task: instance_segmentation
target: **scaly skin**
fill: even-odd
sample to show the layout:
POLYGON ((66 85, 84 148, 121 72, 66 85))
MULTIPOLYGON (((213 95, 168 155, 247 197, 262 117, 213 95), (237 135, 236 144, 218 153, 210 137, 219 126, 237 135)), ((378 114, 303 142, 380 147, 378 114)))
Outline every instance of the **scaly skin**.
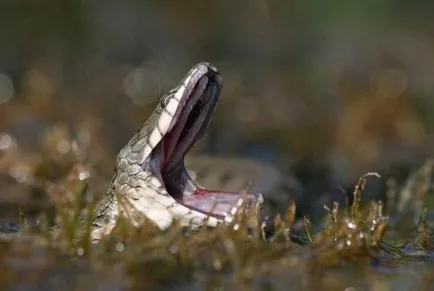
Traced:
MULTIPOLYGON (((204 131, 214 110, 222 84, 222 78, 215 67, 208 63, 199 63, 191 69, 177 87, 170 91, 168 95, 163 96, 157 107, 148 119, 120 152, 117 157, 113 178, 106 195, 97 204, 93 226, 92 238, 97 239, 111 232, 119 215, 122 214, 129 218, 133 224, 137 225, 141 222, 131 217, 131 212, 137 211, 156 224, 160 229, 164 229, 171 225, 174 219, 178 220, 185 225, 201 225, 205 220, 209 226, 216 226, 223 219, 214 217, 210 217, 205 213, 193 210, 176 201, 168 192, 165 186, 157 176, 151 170, 152 159, 150 159, 151 153, 166 134, 170 133, 171 120, 179 110, 187 110, 180 105, 185 102, 180 96, 193 95, 192 90, 196 86, 205 86, 210 84, 210 80, 214 81, 209 89, 210 94, 214 93, 215 99, 208 98, 212 103, 205 117, 204 127, 198 131, 204 131), (203 81, 204 75, 208 83, 203 81)), ((194 182, 189 180, 188 185, 193 188, 197 187, 194 182)), ((183 175, 181 179, 189 179, 188 176, 183 175)), ((229 215, 223 220, 230 220, 229 215)))

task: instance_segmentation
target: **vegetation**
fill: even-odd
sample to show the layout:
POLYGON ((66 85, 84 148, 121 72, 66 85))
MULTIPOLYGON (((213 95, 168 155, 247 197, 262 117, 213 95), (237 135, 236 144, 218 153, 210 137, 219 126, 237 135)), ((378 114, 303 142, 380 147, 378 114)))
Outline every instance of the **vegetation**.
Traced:
MULTIPOLYGON (((213 289, 235 287, 242 289, 254 288, 263 290, 319 288, 323 290, 352 287, 371 288, 375 290, 388 290, 399 280, 393 276, 408 268, 415 271, 407 280, 421 287, 428 286, 432 276, 431 270, 419 268, 432 252, 432 237, 427 220, 427 210, 422 211, 417 228, 412 235, 398 238, 396 234, 402 223, 411 219, 408 214, 395 215, 394 224, 384 212, 384 204, 380 202, 362 203, 363 192, 369 179, 380 178, 377 173, 368 173, 360 178, 354 189, 352 204, 342 209, 337 203, 324 207, 326 215, 317 231, 313 231, 308 219, 303 219, 304 231, 296 233, 293 229, 296 205, 292 202, 284 215, 276 215, 273 219, 261 220, 259 204, 247 209, 241 193, 238 210, 233 223, 222 224, 214 229, 203 228, 198 230, 184 229, 177 224, 162 233, 144 218, 142 227, 136 229, 125 219, 120 219, 112 234, 103 238, 98 244, 92 244, 90 233, 93 209, 92 181, 94 172, 91 166, 81 162, 78 153, 83 153, 70 139, 70 150, 60 154, 54 146, 46 157, 35 161, 32 187, 47 196, 55 209, 52 222, 48 210, 39 214, 35 225, 26 220, 26 209, 21 208, 19 215, 22 233, 3 237, 0 250, 0 285, 12 287, 38 285, 52 288, 81 289, 93 289, 108 286, 114 289, 187 288, 213 289), (55 167, 59 176, 54 180, 49 171, 55 167), (388 237, 388 227, 392 235, 388 237)), ((431 166, 429 162, 408 179, 406 191, 411 184, 418 189, 425 189, 425 193, 420 193, 417 198, 423 200, 429 190, 429 179, 422 179, 431 166)), ((57 138, 65 139, 66 134, 52 134, 63 130, 57 128, 47 135, 55 145, 57 138)), ((120 198, 121 203, 128 203, 120 198)))

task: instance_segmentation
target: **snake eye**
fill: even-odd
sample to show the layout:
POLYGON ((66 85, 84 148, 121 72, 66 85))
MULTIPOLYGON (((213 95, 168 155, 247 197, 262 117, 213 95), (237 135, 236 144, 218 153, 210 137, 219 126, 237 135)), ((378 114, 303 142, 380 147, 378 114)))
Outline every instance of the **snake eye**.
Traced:
POLYGON ((160 99, 160 103, 162 107, 168 106, 167 105, 169 101, 172 96, 173 95, 177 92, 179 88, 177 87, 176 87, 172 89, 165 95, 160 99))
POLYGON ((163 108, 166 106, 167 106, 168 102, 170 98, 168 97, 171 95, 165 95, 160 99, 160 103, 163 108))

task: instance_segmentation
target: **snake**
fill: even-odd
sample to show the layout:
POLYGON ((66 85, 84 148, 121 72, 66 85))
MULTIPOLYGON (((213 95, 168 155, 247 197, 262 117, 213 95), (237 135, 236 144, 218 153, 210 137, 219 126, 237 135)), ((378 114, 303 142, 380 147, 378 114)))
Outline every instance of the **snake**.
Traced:
MULTIPOLYGON (((195 143, 205 134, 219 99, 223 84, 223 78, 216 67, 208 62, 201 62, 193 66, 177 86, 161 97, 156 107, 149 117, 117 155, 113 177, 106 193, 96 204, 92 226, 92 238, 98 240, 112 231, 121 215, 126 218, 134 225, 139 226, 142 222, 134 213, 145 218, 162 230, 166 229, 176 221, 187 226, 208 226, 213 227, 221 223, 232 221, 234 210, 239 200, 239 192, 233 192, 209 189, 199 185, 185 166, 185 156, 195 143)), ((246 194, 247 204, 263 201, 262 193, 246 194)))

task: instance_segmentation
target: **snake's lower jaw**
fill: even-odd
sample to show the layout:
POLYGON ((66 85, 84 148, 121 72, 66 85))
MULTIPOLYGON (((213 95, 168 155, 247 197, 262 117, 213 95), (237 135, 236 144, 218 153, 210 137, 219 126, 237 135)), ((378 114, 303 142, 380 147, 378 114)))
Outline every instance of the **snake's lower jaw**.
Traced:
POLYGON ((263 203, 263 198, 261 194, 246 194, 244 195, 235 193, 223 192, 199 188, 193 194, 184 196, 181 203, 193 210, 198 211, 211 216, 222 219, 226 219, 229 216, 234 215, 237 210, 242 204, 251 206, 258 202, 263 203))
POLYGON ((116 210, 106 217, 99 227, 94 228, 91 236, 95 244, 104 236, 110 233, 116 225, 118 214, 126 218, 136 227, 142 227, 145 218, 150 221, 162 231, 172 226, 176 220, 183 226, 194 229, 204 225, 214 227, 221 223, 229 223, 233 221, 234 216, 238 213, 240 209, 246 209, 244 206, 252 207, 261 206, 264 200, 262 194, 241 194, 215 191, 199 188, 195 194, 184 196, 181 202, 175 202, 169 207, 158 204, 149 203, 146 196, 131 201, 128 198, 121 203, 117 204, 116 210))

